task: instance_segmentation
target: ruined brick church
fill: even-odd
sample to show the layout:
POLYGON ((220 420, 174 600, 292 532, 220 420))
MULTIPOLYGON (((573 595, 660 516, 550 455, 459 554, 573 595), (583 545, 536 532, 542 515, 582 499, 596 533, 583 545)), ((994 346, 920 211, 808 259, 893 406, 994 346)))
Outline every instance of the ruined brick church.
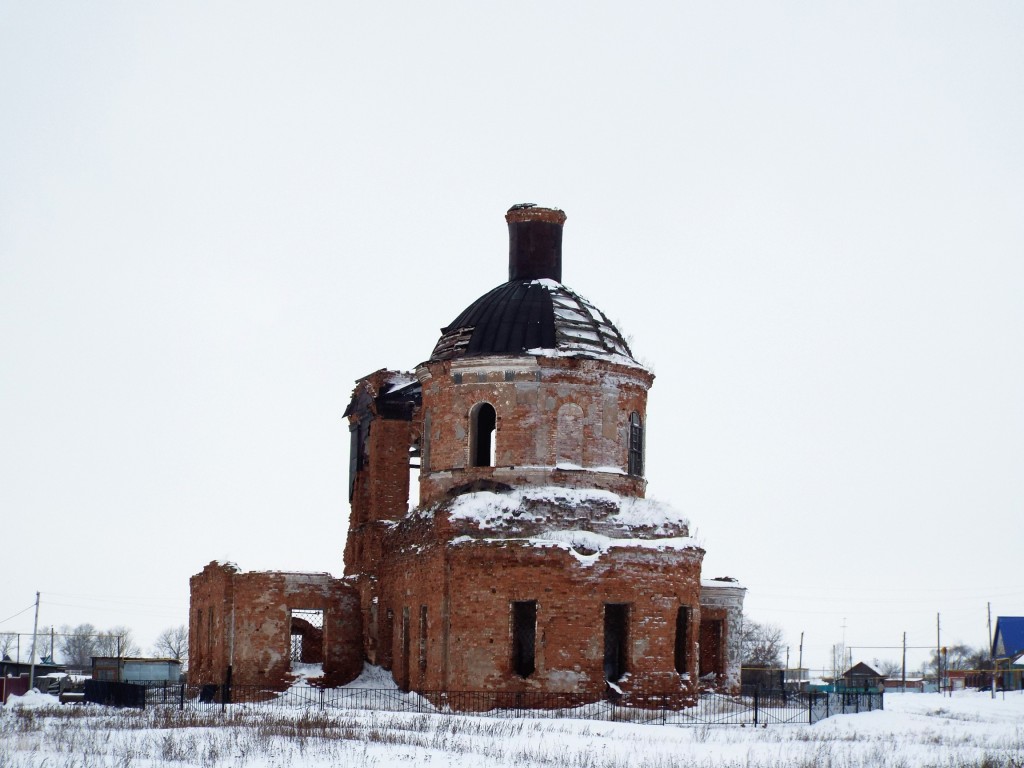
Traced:
POLYGON ((687 519, 671 507, 645 498, 646 397, 655 377, 634 358, 622 335, 600 310, 562 283, 562 237, 565 214, 557 209, 518 204, 506 213, 510 240, 508 281, 481 296, 444 328, 430 356, 410 373, 381 369, 358 381, 346 411, 351 437, 349 481, 351 512, 342 579, 326 574, 239 571, 233 564, 212 563, 191 579, 190 682, 287 684, 294 663, 322 663, 325 684, 345 683, 361 673, 364 661, 389 669, 401 689, 427 691, 465 690, 579 692, 598 698, 614 692, 695 694, 702 686, 732 691, 739 683, 739 627, 744 591, 733 579, 701 580, 702 549, 689 535, 687 519), (419 467, 419 504, 410 509, 410 465, 419 467))

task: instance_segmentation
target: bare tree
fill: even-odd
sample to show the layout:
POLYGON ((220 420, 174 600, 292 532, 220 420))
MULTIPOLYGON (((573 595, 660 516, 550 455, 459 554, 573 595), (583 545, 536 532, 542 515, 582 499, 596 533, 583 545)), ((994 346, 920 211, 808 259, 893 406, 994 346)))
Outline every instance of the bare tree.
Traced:
POLYGON ((188 659, 189 630, 186 625, 180 625, 176 627, 170 627, 162 631, 157 638, 153 649, 154 655, 178 660, 185 664, 188 659))
POLYGON ((0 658, 10 658, 10 653, 17 645, 17 635, 12 633, 0 634, 0 658))
POLYGON ((132 632, 129 628, 120 625, 112 627, 105 632, 98 633, 95 639, 95 651, 93 655, 99 656, 120 657, 138 656, 141 652, 140 647, 135 643, 132 632))
POLYGON ((888 678, 897 678, 902 677, 903 667, 901 662, 889 659, 885 660, 874 659, 872 666, 876 671, 888 678))
POLYGON ((95 650, 96 630, 92 624, 84 623, 73 628, 68 625, 61 626, 59 630, 60 639, 58 645, 58 649, 65 664, 73 666, 84 667, 91 664, 91 657, 97 654, 95 650))
MULTIPOLYGON (((942 670, 960 670, 985 669, 991 666, 988 661, 989 653, 986 649, 977 649, 961 643, 945 647, 945 652, 942 657, 942 670)), ((934 673, 937 668, 937 652, 931 651, 930 671, 934 673)))
POLYGON ((762 624, 745 617, 742 625, 741 642, 742 665, 746 667, 767 668, 782 668, 785 647, 783 630, 775 624, 762 624))

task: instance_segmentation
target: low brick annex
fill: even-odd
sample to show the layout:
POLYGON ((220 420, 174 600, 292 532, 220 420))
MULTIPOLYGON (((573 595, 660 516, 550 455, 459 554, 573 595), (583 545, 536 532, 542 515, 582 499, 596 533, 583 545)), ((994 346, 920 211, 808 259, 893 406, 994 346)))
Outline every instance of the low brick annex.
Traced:
POLYGON ((191 578, 189 681, 196 683, 223 683, 231 669, 234 684, 285 686, 293 680, 292 663, 322 664, 324 684, 342 684, 351 680, 362 670, 361 617, 357 590, 351 585, 326 573, 262 572, 242 572, 233 564, 212 562, 191 578), (302 616, 322 616, 321 622, 311 622, 302 616), (291 654, 294 648, 300 652, 295 659, 291 654))
POLYGON ((581 692, 597 698, 632 693, 673 694, 683 703, 707 687, 732 691, 739 685, 739 635, 744 589, 732 579, 702 579, 703 550, 689 535, 689 521, 677 509, 645 498, 646 403, 655 376, 634 358, 625 339, 599 309, 561 283, 564 212, 523 204, 509 209, 509 280, 480 297, 444 328, 431 356, 410 372, 382 369, 358 380, 346 412, 351 436, 349 479, 350 517, 342 580, 323 574, 244 573, 213 562, 193 578, 190 630, 191 682, 222 682, 230 666, 235 681, 285 684, 294 664, 321 656, 326 683, 343 682, 357 675, 364 660, 390 670, 402 689, 581 692), (418 470, 418 503, 410 504, 410 468, 418 470), (322 631, 306 621, 311 612, 322 618, 322 631))

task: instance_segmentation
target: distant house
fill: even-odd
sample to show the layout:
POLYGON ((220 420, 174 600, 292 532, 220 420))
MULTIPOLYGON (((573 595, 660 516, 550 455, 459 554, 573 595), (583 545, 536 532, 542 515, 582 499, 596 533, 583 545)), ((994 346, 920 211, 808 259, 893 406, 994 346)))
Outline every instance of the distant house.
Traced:
MULTIPOLYGON (((4 658, 0 663, 0 677, 17 677, 21 675, 29 675, 33 665, 29 662, 25 661, 14 661, 9 658, 4 658)), ((64 666, 50 663, 36 662, 34 666, 36 677, 65 671, 64 666)))
POLYGON ((837 691, 867 691, 876 692, 884 689, 885 676, 881 674, 863 662, 860 662, 845 672, 837 682, 837 691))
POLYGON ((92 678, 95 680, 117 682, 179 682, 181 675, 181 662, 175 659, 161 658, 101 657, 92 657, 92 678))
MULTIPOLYGON (((29 682, 32 672, 33 665, 29 662, 15 661, 5 656, 0 662, 0 704, 4 704, 10 695, 22 695, 29 690, 29 682)), ((37 662, 34 666, 34 670, 36 687, 41 688, 45 693, 49 683, 47 676, 64 672, 63 666, 47 663, 37 662)))
POLYGON ((997 619, 991 654, 996 663, 997 673, 1003 688, 1010 689, 1024 688, 1024 617, 1012 617, 1002 616, 997 619))

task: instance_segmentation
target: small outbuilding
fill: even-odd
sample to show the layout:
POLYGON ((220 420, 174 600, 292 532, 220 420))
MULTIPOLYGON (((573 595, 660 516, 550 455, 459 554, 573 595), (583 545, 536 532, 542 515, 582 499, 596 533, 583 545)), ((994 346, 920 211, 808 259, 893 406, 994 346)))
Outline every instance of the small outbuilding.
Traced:
POLYGON ((178 682, 181 678, 181 662, 175 659, 163 658, 108 657, 92 657, 92 679, 101 681, 122 682, 178 682))
POLYGON ((863 662, 860 662, 845 672, 837 682, 837 691, 877 692, 884 689, 885 676, 881 674, 863 662))

